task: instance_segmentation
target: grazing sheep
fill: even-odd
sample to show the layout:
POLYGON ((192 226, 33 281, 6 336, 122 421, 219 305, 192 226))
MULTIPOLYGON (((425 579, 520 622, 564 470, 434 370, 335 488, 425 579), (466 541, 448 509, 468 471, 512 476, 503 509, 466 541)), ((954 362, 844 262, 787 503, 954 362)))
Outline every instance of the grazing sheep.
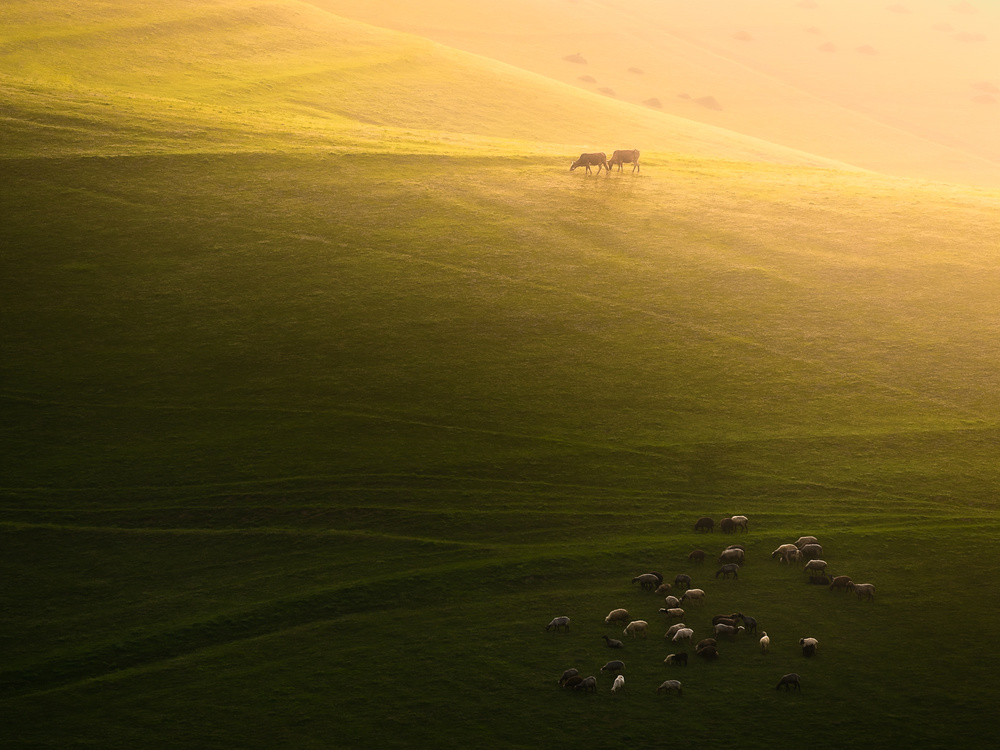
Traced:
POLYGON ((680 606, 680 600, 675 596, 672 595, 665 597, 665 603, 668 608, 675 608, 680 606))
POLYGON ((680 681, 676 680, 665 680, 656 690, 657 694, 662 693, 669 693, 674 690, 679 696, 682 692, 682 686, 680 681))
POLYGON ((605 624, 610 624, 611 622, 618 621, 628 622, 630 620, 630 616, 628 610, 623 608, 619 608, 611 611, 605 618, 605 624))
POLYGON ((743 563, 745 555, 743 550, 738 548, 731 548, 723 551, 718 558, 718 564, 739 563, 743 563))
POLYGON ((824 561, 819 559, 813 559, 806 563, 803 569, 807 573, 816 571, 817 572, 825 573, 828 564, 824 561))
POLYGON ((773 552, 771 554, 772 559, 784 559, 784 557, 787 552, 798 551, 798 547, 793 544, 782 544, 773 552))
POLYGON ((676 632, 672 638, 672 641, 675 642, 690 641, 692 638, 694 633, 693 629, 689 628, 681 628, 676 632))
POLYGON ((815 655, 818 647, 818 640, 814 638, 801 638, 799 644, 802 648, 803 656, 810 657, 815 655))
POLYGON ((612 693, 616 693, 620 692, 624 690, 625 680, 624 675, 618 674, 615 678, 611 691, 612 693))
POLYGON ((705 595, 704 590, 697 588, 687 589, 681 598, 682 603, 685 600, 700 601, 704 599, 705 595))
POLYGON ((796 549, 790 551, 786 551, 783 555, 782 562, 789 564, 796 562, 800 562, 803 558, 802 550, 796 549))
POLYGON ((720 574, 723 575, 724 579, 728 579, 731 574, 734 579, 738 579, 738 574, 741 567, 735 563, 730 563, 720 567, 715 574, 715 578, 718 578, 720 574))
POLYGON ((735 533, 736 525, 732 518, 725 518, 720 521, 720 528, 723 533, 735 533))
POLYGON ((835 576, 832 580, 829 586, 830 590, 836 589, 845 591, 854 586, 853 582, 849 576, 835 576))
POLYGON ((562 675, 558 681, 561 686, 570 678, 579 674, 579 670, 575 668, 571 668, 564 671, 562 675))
POLYGON ((684 652, 668 655, 663 662, 668 665, 680 665, 687 666, 688 662, 688 654, 684 652))
POLYGON ((807 544, 800 549, 803 559, 810 560, 817 559, 821 557, 823 553, 823 547, 818 544, 807 544))
POLYGON ((813 536, 801 536, 795 543, 796 546, 801 549, 804 545, 809 544, 818 544, 818 539, 813 536))
POLYGON ((762 653, 766 653, 769 649, 770 639, 765 630, 759 641, 762 653))
POLYGON ((672 585, 668 583, 661 583, 654 592, 658 594, 664 594, 670 591, 672 587, 672 585))
POLYGON ((562 684, 564 688, 571 689, 575 688, 582 683, 584 678, 578 675, 574 675, 566 680, 566 682, 562 684))
POLYGON ((661 582, 654 573, 645 573, 637 576, 632 579, 632 583, 639 582, 642 589, 647 589, 652 590, 659 586, 661 582))
POLYGON ((608 662, 602 667, 600 671, 603 672, 607 671, 612 672, 616 672, 623 671, 625 667, 624 662, 620 660, 614 660, 608 662))
POLYGON ((698 656, 699 656, 707 660, 715 660, 719 658, 719 654, 717 648, 714 646, 707 646, 697 652, 698 656))
POLYGON ((687 627, 682 621, 681 623, 677 623, 669 627, 664 637, 670 639, 680 630, 687 627))
POLYGON ((727 546, 726 550, 742 550, 745 554, 746 550, 744 545, 740 544, 734 544, 727 546))
POLYGON ((674 584, 677 588, 683 585, 686 588, 690 588, 692 581, 690 576, 686 574, 679 574, 675 577, 674 584))
POLYGON ((729 615, 717 615, 712 618, 712 622, 713 626, 721 622, 734 626, 738 624, 739 617, 739 613, 733 613, 729 615))
POLYGON ((745 630, 744 626, 733 626, 720 622, 715 625, 714 629, 716 636, 726 635, 733 639, 741 631, 745 630))
POLYGON ((636 620, 629 623, 623 631, 627 635, 629 635, 634 638, 637 633, 642 633, 643 637, 647 637, 647 633, 648 625, 647 621, 641 620, 636 620))
POLYGON ((854 584, 853 589, 859 599, 865 600, 874 601, 875 592, 875 588, 874 584, 868 583, 864 583, 860 584, 854 584))
POLYGON ((741 528, 744 532, 748 532, 748 518, 743 515, 736 515, 731 519, 737 528, 741 528))
POLYGON ((666 614, 668 618, 675 619, 679 619, 683 618, 684 614, 684 609, 677 607, 673 607, 671 608, 661 608, 658 612, 666 614))
POLYGON ((699 652, 703 649, 709 647, 717 647, 717 640, 714 638, 706 638, 701 641, 695 646, 695 651, 699 652))
POLYGON ((575 686, 575 689, 584 691, 585 692, 591 692, 596 693, 597 680, 595 676, 589 676, 583 679, 583 681, 575 686))
POLYGON ((546 632, 554 628, 557 632, 560 628, 564 628, 567 632, 569 630, 570 618, 565 616, 561 616, 553 619, 546 627, 546 632))
POLYGON ((602 638, 606 641, 606 645, 610 648, 623 648, 624 645, 622 641, 614 639, 611 639, 608 635, 603 635, 602 638))
POLYGON ((694 528, 696 532, 699 531, 703 531, 714 532, 714 520, 709 517, 701 517, 696 523, 694 528))
POLYGON ((797 673, 784 674, 776 686, 776 690, 784 686, 786 691, 790 690, 793 686, 797 690, 801 691, 800 678, 797 673))
POLYGON ((696 549, 689 554, 687 559, 695 563, 702 563, 706 555, 704 551, 700 549, 696 549))
POLYGON ((755 618, 743 615, 742 613, 738 613, 738 617, 742 620, 748 634, 755 634, 757 630, 757 622, 755 618))

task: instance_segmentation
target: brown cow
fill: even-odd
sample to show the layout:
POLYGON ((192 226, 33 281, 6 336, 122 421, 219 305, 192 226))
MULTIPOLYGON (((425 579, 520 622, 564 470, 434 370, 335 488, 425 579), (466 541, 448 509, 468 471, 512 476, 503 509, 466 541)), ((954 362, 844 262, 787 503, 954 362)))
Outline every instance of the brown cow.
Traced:
POLYGON ((610 171, 608 166, 606 154, 603 152, 598 152, 594 153, 584 153, 575 161, 571 164, 570 171, 574 170, 578 167, 582 166, 586 167, 586 173, 591 174, 591 166, 597 166, 599 175, 602 167, 605 169, 606 173, 610 171))
POLYGON ((619 172, 622 172, 622 163, 629 163, 633 164, 632 173, 639 171, 639 159, 640 153, 638 149, 630 150, 615 150, 610 160, 608 160, 609 167, 617 165, 619 172))

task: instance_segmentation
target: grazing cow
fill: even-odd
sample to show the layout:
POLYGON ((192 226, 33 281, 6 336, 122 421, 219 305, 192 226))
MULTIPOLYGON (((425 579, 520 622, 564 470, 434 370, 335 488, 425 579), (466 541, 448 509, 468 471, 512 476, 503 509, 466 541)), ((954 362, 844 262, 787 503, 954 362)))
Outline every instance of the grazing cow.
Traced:
POLYGON ((615 150, 611 158, 608 162, 609 167, 617 165, 620 173, 622 170, 622 164, 627 163, 633 164, 632 172, 640 171, 639 160, 640 153, 638 149, 630 150, 615 150))
POLYGON ((596 166, 599 175, 602 167, 608 172, 610 171, 607 162, 606 154, 602 152, 595 153, 584 153, 575 161, 571 164, 570 172, 581 166, 585 167, 587 175, 591 173, 591 166, 596 166))

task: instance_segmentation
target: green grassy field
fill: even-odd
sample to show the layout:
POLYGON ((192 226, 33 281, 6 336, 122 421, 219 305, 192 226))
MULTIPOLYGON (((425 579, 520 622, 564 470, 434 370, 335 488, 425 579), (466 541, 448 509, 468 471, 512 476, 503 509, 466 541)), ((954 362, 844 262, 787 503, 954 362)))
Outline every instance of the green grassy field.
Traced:
MULTIPOLYGON (((136 92, 134 79, 59 82, 49 70, 30 75, 3 57, 9 128, 0 171, 2 537, 0 704, 8 747, 513 747, 739 743, 753 748, 803 740, 822 747, 982 747, 994 736, 996 609, 1000 412, 997 192, 880 177, 690 125, 691 150, 650 149, 639 175, 587 176, 566 168, 587 142, 569 117, 538 142, 473 125, 478 99, 452 105, 450 128, 430 129, 437 103, 408 102, 414 114, 380 114, 367 124, 315 116, 300 137, 275 126, 287 113, 287 92, 260 98, 245 130, 227 109, 215 131, 172 139, 170 113, 143 103, 151 117, 122 120, 143 136, 112 139, 96 105, 75 112, 69 90, 136 92), (629 583, 644 571, 689 572, 708 594, 684 619, 704 638, 714 614, 743 610, 773 639, 766 657, 751 637, 722 644, 719 662, 666 668, 662 599, 629 583), (592 675, 617 654, 603 647, 604 615, 619 605, 652 624, 651 638, 625 646, 627 694, 612 696, 607 675, 593 697, 560 691, 555 680, 570 665, 592 675), (805 533, 819 536, 832 571, 877 584, 874 604, 805 584, 804 573, 768 559, 774 548, 805 533), (737 582, 714 579, 714 561, 695 568, 685 558, 697 546, 714 555, 735 540, 747 544, 748 561, 737 582), (694 533, 695 519, 742 513, 752 520, 741 539, 694 533), (802 694, 774 691, 779 676, 802 673, 802 694), (49 118, 73 114, 73 127, 53 130, 40 120, 45 99, 49 118), (570 633, 545 633, 545 623, 563 613, 574 619, 570 633), (681 698, 653 692, 670 676, 685 682, 681 698), (820 655, 803 660, 796 641, 818 637, 820 655)), ((219 81, 201 70, 198 82, 173 91, 187 117, 207 123, 198 95, 219 81)), ((523 115, 512 93, 493 112, 523 115)), ((469 72, 473 92, 497 69, 469 72)))

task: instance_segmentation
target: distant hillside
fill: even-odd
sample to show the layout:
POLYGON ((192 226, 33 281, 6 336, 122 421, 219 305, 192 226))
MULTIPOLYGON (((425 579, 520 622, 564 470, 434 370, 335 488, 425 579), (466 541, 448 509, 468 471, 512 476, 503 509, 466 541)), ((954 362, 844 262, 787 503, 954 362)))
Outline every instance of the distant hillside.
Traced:
POLYGON ((453 153, 474 152, 546 153, 564 160, 583 149, 607 150, 636 145, 651 150, 721 158, 829 165, 833 162, 638 106, 623 106, 620 102, 419 38, 345 19, 296 0, 273 0, 248 7, 242 2, 140 2, 114 7, 94 2, 78 2, 70 8, 52 1, 15 3, 5 11, 6 22, 0 32, 0 89, 3 93, 4 151, 6 155, 312 149, 453 153))
POLYGON ((921 0, 893 4, 854 0, 797 3, 793 0, 714 0, 709 4, 675 0, 604 0, 598 3, 563 0, 515 0, 499 3, 441 0, 413 4, 402 0, 311 0, 314 4, 345 16, 421 35, 457 48, 485 55, 616 100, 645 106, 889 174, 1000 187, 1000 11, 996 4, 921 0))

